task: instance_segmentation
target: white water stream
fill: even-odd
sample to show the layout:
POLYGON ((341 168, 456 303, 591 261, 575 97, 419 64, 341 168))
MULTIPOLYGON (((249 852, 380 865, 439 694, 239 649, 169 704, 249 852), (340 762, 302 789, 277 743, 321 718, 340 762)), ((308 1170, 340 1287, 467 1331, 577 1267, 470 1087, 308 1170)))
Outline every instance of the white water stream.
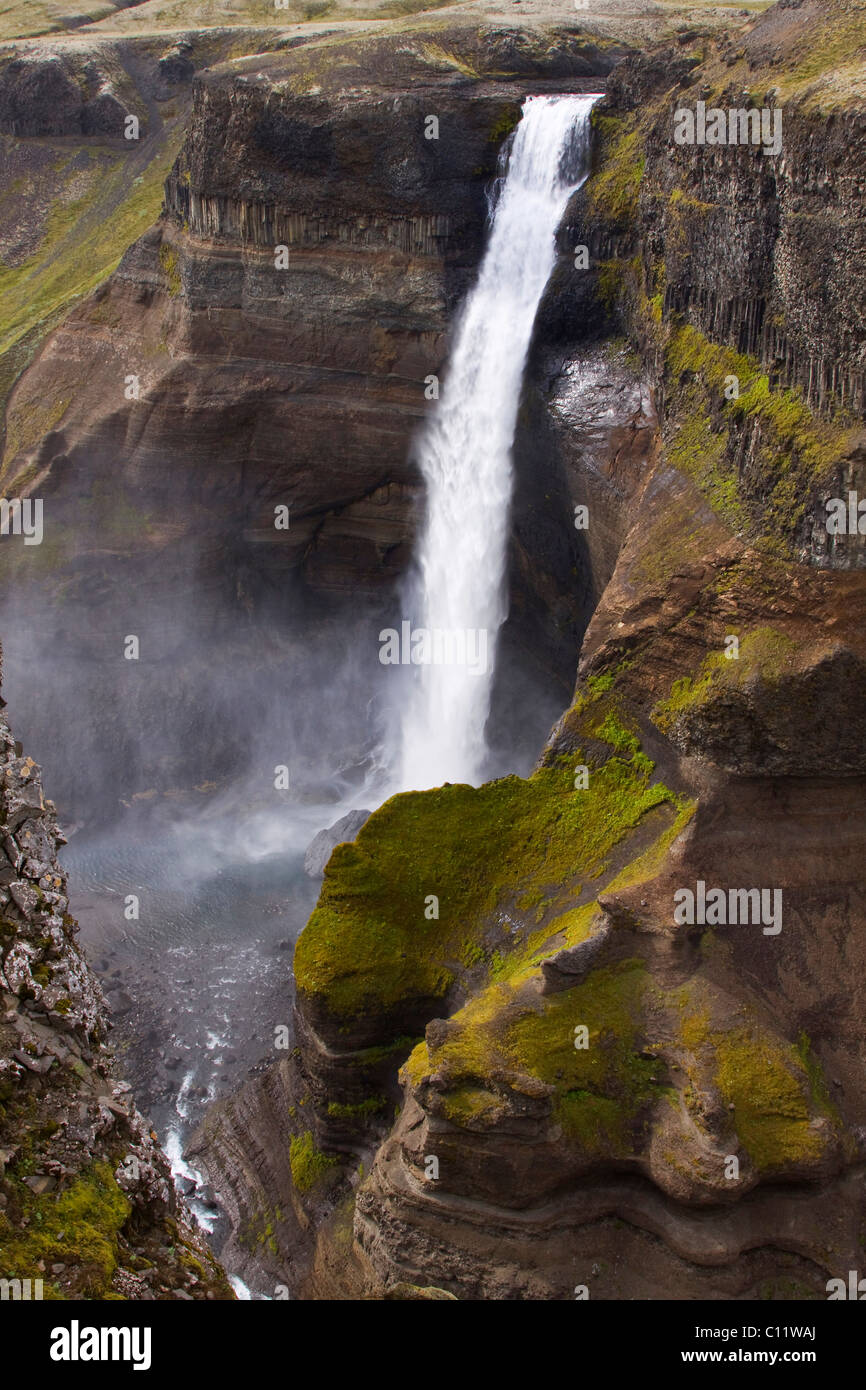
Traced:
POLYGON ((404 598, 404 610, 412 614, 412 682, 401 720, 398 785, 404 789, 424 789, 447 781, 477 783, 483 780, 486 754, 485 726, 489 710, 498 632, 507 614, 506 561, 512 481, 512 450, 525 365, 538 305, 555 263, 555 233, 569 199, 587 176, 591 108, 598 96, 528 97, 512 142, 477 283, 465 301, 441 396, 417 444, 417 457, 426 486, 426 514, 412 578, 404 598))

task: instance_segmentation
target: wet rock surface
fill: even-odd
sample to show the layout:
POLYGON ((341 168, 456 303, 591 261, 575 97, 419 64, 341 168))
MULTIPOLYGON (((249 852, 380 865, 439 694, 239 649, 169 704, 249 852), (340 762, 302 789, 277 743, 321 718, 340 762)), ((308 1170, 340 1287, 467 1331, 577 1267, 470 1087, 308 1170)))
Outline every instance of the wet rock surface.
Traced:
POLYGON ((319 832, 310 843, 304 858, 304 870, 312 878, 319 878, 323 876, 325 867, 332 851, 339 844, 353 840, 371 813, 367 809, 352 810, 331 826, 319 832))

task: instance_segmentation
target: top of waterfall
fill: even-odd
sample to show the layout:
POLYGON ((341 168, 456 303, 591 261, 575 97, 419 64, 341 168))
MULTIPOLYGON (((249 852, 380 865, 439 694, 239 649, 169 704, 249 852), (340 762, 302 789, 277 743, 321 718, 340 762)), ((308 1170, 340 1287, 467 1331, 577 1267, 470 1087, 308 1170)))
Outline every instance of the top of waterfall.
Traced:
POLYGON ((585 177, 588 158, 590 134, 589 118, 593 105, 601 98, 600 94, 530 95, 524 99, 521 119, 503 153, 503 173, 507 167, 510 179, 527 189, 576 188, 585 177))

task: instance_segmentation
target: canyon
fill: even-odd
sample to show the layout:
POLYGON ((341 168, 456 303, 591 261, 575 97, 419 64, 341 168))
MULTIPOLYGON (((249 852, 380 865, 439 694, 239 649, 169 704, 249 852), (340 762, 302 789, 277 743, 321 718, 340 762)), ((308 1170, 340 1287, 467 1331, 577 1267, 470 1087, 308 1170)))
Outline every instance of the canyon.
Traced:
POLYGON ((507 18, 474 5, 375 18, 349 9, 303 23, 180 31, 167 7, 153 0, 57 35, 14 38, 0 52, 2 161, 28 191, 0 203, 5 282, 0 367, 6 418, 0 491, 44 505, 41 543, 3 539, 5 684, 17 745, 4 727, 0 1101, 0 1242, 20 1279, 45 1274, 22 1219, 37 1202, 52 1232, 60 1204, 86 1189, 100 1241, 98 1267, 63 1247, 58 1295, 220 1298, 510 1300, 819 1299, 863 1260, 866 1105, 863 1047, 866 551, 860 530, 826 525, 832 500, 865 493, 866 9, 860 0, 791 0, 751 9, 604 6, 564 18, 537 4, 507 18), (502 592, 505 598, 480 775, 377 796, 400 703, 379 635, 399 632, 429 496, 417 452, 436 410, 429 379, 444 381, 490 233, 488 197, 533 97, 593 95, 588 176, 566 199, 518 385, 502 592), (210 949, 223 982, 253 939, 252 972, 268 993, 229 995, 223 1076, 194 1070, 203 1041, 174 1017, 210 949), (165 901, 140 860, 94 869, 101 907, 88 912, 82 864, 119 832, 179 852, 175 894, 198 904, 180 965, 165 965, 181 909, 143 951, 165 901), (783 113, 781 148, 676 141, 675 110, 783 113), (192 1086, 204 1091, 173 1129, 175 1175, 219 1205, 210 1254, 135 1101, 166 1137, 192 1086), (735 896, 760 885, 776 907, 746 921, 677 913, 684 887, 735 896), (104 993, 76 943, 74 913, 118 1015, 119 1058, 109 1063, 104 993), (107 894, 142 893, 146 929, 124 934, 107 894), (306 844, 348 811, 350 840, 329 840, 301 882, 306 844), (79 1083, 99 1150, 71 1117, 79 1083), (203 895, 218 873, 235 885, 217 911, 203 895), (54 812, 21 745, 44 765, 54 812), (55 1129, 33 1119, 36 1098, 53 1107, 55 1129), (158 1063, 148 1030, 177 1050, 158 1063), (140 660, 123 661, 128 634, 140 637, 140 660), (56 813, 75 831, 62 857, 56 813), (132 1151, 147 1180, 123 1174, 132 1151), (129 114, 145 133, 125 142, 129 114))

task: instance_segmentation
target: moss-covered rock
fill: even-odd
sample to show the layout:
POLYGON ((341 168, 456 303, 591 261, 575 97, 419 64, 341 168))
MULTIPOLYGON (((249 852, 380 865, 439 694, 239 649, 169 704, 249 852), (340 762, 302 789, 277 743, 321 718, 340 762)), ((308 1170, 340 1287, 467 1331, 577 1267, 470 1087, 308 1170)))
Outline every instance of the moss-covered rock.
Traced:
POLYGON ((670 790, 653 779, 654 765, 612 711, 599 706, 587 725, 597 749, 587 789, 576 789, 575 766, 586 762, 579 756, 539 770, 526 780, 511 776, 478 788, 453 786, 391 798, 363 827, 354 843, 337 847, 328 864, 319 903, 297 944, 294 972, 304 1013, 332 1036, 355 1039, 355 1045, 374 1045, 399 1032, 418 1031, 462 974, 484 956, 489 960, 504 936, 497 914, 509 907, 524 916, 538 903, 564 906, 581 883, 602 876, 613 848, 651 809, 676 800, 670 790))
MULTIPOLYGON (((111 1290, 112 1278, 119 1263, 118 1236, 131 1211, 131 1204, 119 1186, 109 1165, 98 1163, 80 1173, 64 1191, 35 1196, 21 1180, 15 1184, 10 1208, 0 1214, 0 1274, 12 1278, 43 1278, 53 1262, 77 1268, 75 1297, 105 1298, 111 1290)), ((49 1278, 45 1285, 45 1296, 52 1299, 63 1296, 49 1278)))
POLYGON ((317 1148, 312 1132, 308 1130, 291 1138, 289 1159, 293 1182, 299 1193, 307 1193, 316 1187, 327 1184, 337 1178, 338 1161, 326 1155, 317 1148))

